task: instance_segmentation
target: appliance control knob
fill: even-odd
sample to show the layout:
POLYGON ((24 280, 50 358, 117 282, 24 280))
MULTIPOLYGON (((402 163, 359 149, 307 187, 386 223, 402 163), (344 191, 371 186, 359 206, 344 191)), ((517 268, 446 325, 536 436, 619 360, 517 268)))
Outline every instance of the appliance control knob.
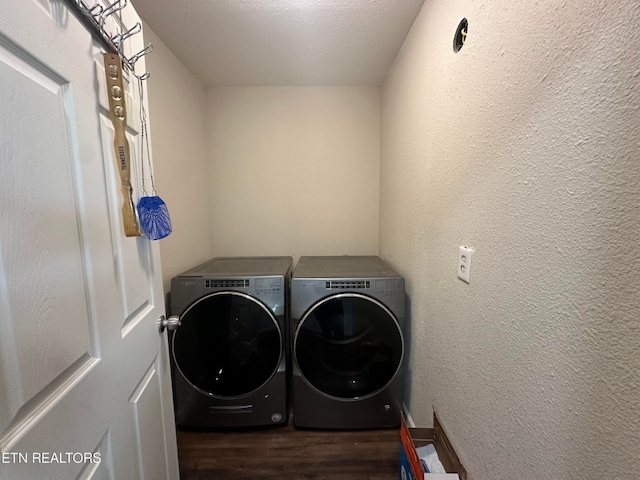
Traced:
POLYGON ((158 321, 158 329, 161 334, 166 329, 171 330, 175 330, 181 325, 181 321, 179 316, 171 316, 167 319, 163 314, 158 321))

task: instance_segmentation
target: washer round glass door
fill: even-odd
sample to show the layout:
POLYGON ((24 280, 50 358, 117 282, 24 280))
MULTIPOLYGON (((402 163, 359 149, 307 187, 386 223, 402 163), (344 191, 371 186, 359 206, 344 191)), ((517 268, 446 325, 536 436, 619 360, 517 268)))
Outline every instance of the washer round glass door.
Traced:
POLYGON ((282 337, 280 328, 272 312, 262 303, 248 295, 238 292, 216 292, 200 299, 187 308, 181 316, 181 327, 174 332, 172 340, 173 359, 180 373, 192 386, 206 395, 218 397, 237 397, 247 395, 257 390, 267 383, 278 370, 282 352, 282 337))
POLYGON ((294 349, 295 359, 301 374, 308 384, 323 394, 340 399, 359 399, 373 395, 386 387, 393 379, 401 365, 403 354, 403 339, 400 327, 396 318, 384 305, 374 299, 362 295, 344 293, 325 298, 311 307, 301 320, 296 331, 294 349))

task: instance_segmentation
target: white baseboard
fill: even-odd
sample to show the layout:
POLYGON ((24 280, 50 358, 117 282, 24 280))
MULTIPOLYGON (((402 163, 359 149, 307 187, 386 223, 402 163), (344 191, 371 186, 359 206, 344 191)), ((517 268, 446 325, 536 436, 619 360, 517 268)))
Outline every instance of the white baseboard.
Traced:
POLYGON ((416 426, 407 407, 405 403, 403 401, 403 414, 408 428, 415 428, 416 426))

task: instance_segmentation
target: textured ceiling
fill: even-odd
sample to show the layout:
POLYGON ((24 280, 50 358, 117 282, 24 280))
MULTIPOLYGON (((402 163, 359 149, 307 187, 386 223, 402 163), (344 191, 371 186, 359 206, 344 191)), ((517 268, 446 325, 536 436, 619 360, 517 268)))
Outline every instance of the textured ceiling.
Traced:
POLYGON ((380 85, 396 55, 424 0, 132 0, 139 14, 184 64, 205 86, 218 85, 380 85))

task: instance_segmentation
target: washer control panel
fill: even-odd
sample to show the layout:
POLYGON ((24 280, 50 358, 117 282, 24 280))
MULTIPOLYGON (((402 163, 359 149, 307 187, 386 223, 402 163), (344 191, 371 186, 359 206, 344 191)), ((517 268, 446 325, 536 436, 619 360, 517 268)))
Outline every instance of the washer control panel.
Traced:
POLYGON ((205 288, 241 288, 250 287, 250 279, 215 279, 213 280, 205 280, 205 288))
POLYGON ((271 294, 281 292, 283 285, 283 277, 267 277, 263 278, 255 278, 255 294, 271 294))

